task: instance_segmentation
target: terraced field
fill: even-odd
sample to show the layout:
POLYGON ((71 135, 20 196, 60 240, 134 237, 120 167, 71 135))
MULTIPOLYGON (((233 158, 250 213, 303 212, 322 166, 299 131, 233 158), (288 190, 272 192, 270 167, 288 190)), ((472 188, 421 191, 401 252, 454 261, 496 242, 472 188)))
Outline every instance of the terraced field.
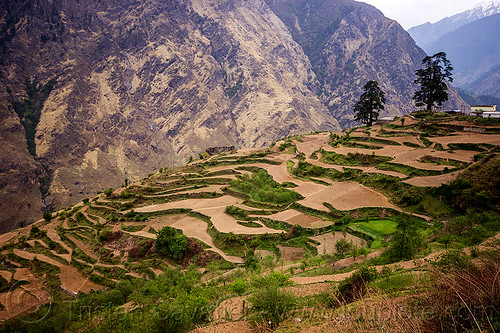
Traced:
MULTIPOLYGON (((442 217, 438 201, 425 197, 416 203, 412 198, 424 188, 438 187, 455 179, 476 160, 496 152, 500 143, 500 134, 472 134, 460 131, 458 125, 453 125, 453 130, 439 134, 429 133, 418 119, 406 117, 405 127, 399 122, 338 133, 317 133, 289 138, 278 142, 271 148, 222 154, 173 169, 163 169, 140 181, 119 189, 110 189, 73 207, 54 213, 54 217, 0 236, 1 255, 0 274, 5 286, 0 295, 0 320, 19 315, 55 298, 72 299, 82 293, 110 288, 123 280, 154 279, 163 271, 176 266, 185 269, 192 265, 204 267, 215 261, 224 272, 232 272, 245 264, 250 252, 256 250, 271 254, 271 265, 281 264, 297 285, 328 281, 339 281, 352 273, 337 275, 324 262, 311 269, 311 275, 295 273, 292 261, 309 256, 333 255, 337 253, 336 243, 341 239, 366 250, 365 256, 337 262, 333 268, 343 267, 377 257, 396 229, 398 218, 411 218, 424 226, 422 232, 430 235, 442 217), (158 233, 163 227, 173 227, 189 238, 188 250, 182 260, 176 261, 161 254, 155 245, 158 233), (13 291, 17 292, 14 305, 11 298, 13 291)), ((234 315, 231 320, 240 318, 244 310, 240 309, 242 299, 228 298, 213 315, 224 323, 224 308, 231 308, 234 315)), ((443 117, 441 124, 445 130, 452 117, 443 117)), ((215 278, 207 273, 206 280, 215 278)), ((297 293, 306 292, 298 287, 297 293)))

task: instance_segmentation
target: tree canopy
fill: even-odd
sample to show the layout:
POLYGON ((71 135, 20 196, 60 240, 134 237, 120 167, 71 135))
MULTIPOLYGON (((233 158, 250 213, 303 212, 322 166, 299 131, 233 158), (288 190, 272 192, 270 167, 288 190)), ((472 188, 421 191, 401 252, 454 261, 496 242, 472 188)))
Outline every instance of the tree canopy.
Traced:
POLYGON ((420 90, 416 91, 413 97, 417 106, 421 106, 426 105, 426 110, 431 110, 435 103, 440 106, 444 102, 448 100, 447 86, 446 81, 453 82, 452 73, 453 68, 447 57, 445 52, 440 52, 430 56, 426 56, 422 61, 423 68, 414 71, 418 78, 413 82, 420 85, 420 90))
POLYGON ((156 242, 155 240, 155 245, 159 252, 160 252, 164 255, 174 259, 174 260, 178 260, 182 259, 184 255, 187 250, 188 244, 187 237, 183 234, 174 228, 167 226, 165 226, 158 232, 156 242))
POLYGON ((364 87, 364 93, 360 96, 360 100, 354 105, 354 111, 356 111, 355 118, 356 121, 361 121, 361 122, 370 126, 377 120, 379 113, 375 111, 385 109, 385 94, 379 86, 377 81, 370 80, 366 83, 364 87))

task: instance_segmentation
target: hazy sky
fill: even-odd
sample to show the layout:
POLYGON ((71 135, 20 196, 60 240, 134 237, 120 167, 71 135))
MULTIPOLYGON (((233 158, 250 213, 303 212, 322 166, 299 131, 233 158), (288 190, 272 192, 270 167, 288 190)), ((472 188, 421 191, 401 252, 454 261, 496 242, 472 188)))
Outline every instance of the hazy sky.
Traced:
POLYGON ((397 21, 406 29, 427 22, 433 23, 445 17, 459 13, 472 8, 482 1, 466 0, 361 0, 364 2, 373 5, 383 12, 386 16, 397 21))

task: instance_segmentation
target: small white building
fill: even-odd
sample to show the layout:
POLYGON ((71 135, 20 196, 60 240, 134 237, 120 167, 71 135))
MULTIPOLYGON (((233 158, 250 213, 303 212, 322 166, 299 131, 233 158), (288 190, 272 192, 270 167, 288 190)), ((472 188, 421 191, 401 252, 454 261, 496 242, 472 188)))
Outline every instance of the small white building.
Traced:
POLYGON ((492 112, 483 112, 482 115, 483 118, 500 118, 500 111, 496 111, 492 112))
POLYGON ((394 121, 395 117, 396 116, 387 116, 385 117, 379 117, 375 123, 376 124, 381 124, 390 123, 394 121))
POLYGON ((485 112, 496 112, 496 105, 472 105, 471 108, 471 114, 478 116, 485 112))

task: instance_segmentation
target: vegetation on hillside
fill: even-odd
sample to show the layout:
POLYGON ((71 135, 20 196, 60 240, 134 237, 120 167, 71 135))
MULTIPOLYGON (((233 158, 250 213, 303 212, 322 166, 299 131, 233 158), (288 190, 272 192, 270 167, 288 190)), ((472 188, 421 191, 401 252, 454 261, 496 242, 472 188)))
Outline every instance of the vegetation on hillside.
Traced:
POLYGON ((494 239, 483 243, 500 232, 499 201, 500 161, 496 145, 484 143, 441 144, 442 150, 454 158, 445 158, 423 147, 436 147, 438 135, 447 135, 449 115, 417 113, 421 120, 410 124, 400 121, 374 130, 362 128, 356 133, 330 136, 332 145, 341 149, 358 149, 362 152, 340 153, 317 148, 309 159, 301 150, 302 146, 317 140, 323 144, 329 139, 323 134, 286 139, 283 145, 246 156, 223 154, 176 169, 162 168, 142 181, 131 184, 127 180, 121 189, 110 189, 73 207, 45 215, 46 219, 27 229, 22 229, 3 245, 0 257, 0 293, 29 290, 52 295, 49 303, 40 303, 37 310, 6 321, 0 328, 2 332, 82 331, 89 332, 187 332, 197 327, 242 320, 257 330, 285 332, 308 328, 320 330, 333 321, 341 331, 442 331, 495 331, 500 325, 498 285, 500 243, 494 239), (346 184, 346 194, 353 188, 385 196, 394 206, 341 209, 327 194, 318 202, 307 201, 315 196, 346 184), (422 163, 421 168, 394 162, 390 156, 364 152, 368 142, 389 149, 425 150, 411 163, 422 163), (436 187, 412 186, 411 179, 449 175, 453 171, 460 174, 436 187), (415 132, 419 135, 406 135, 422 144, 401 146, 396 140, 405 141, 391 131, 415 132), (19 267, 25 267, 37 282, 17 281, 19 267), (68 272, 79 287, 90 283, 93 288, 74 293, 68 283, 68 272), (389 309, 398 315, 383 318, 368 312, 378 308, 389 309), (287 181, 279 184, 272 175, 278 170, 287 181), (428 310, 425 317, 418 312, 423 307, 428 310), (384 132, 389 138, 378 138, 384 127, 384 132), (469 157, 464 161, 460 157, 463 152, 469 157))

